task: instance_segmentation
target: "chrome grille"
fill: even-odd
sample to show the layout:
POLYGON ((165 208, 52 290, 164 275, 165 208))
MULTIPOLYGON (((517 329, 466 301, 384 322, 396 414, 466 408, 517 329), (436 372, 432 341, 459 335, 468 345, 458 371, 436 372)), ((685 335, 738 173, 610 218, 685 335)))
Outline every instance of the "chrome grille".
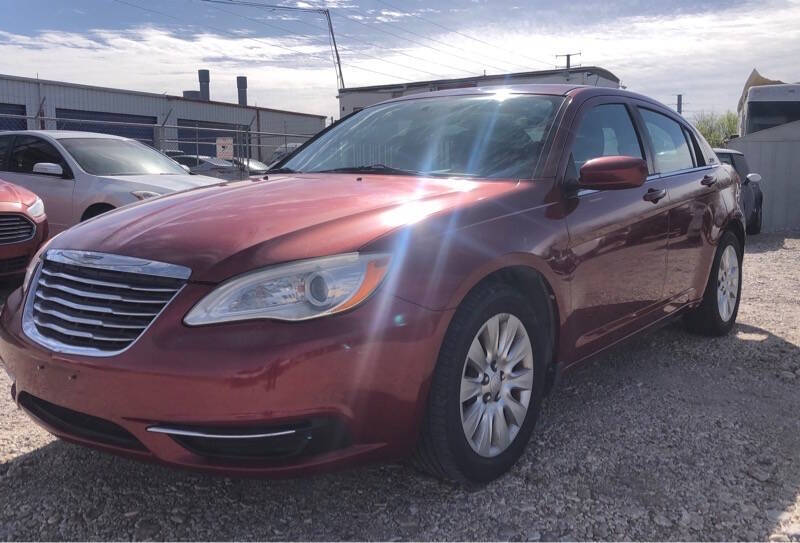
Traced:
POLYGON ((24 216, 16 214, 0 214, 0 244, 4 244, 15 243, 29 240, 34 236, 35 230, 35 225, 24 216))
POLYGON ((52 250, 47 252, 30 287, 23 320, 24 332, 33 340, 55 351, 98 356, 110 356, 127 348, 141 335, 184 285, 191 271, 185 267, 122 256, 80 251, 52 250))

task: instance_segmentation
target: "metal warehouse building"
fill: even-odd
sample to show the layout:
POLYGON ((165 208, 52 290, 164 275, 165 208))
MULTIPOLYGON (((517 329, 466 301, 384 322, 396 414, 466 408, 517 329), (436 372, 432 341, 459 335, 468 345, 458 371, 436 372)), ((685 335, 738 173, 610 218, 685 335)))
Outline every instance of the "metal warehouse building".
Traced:
POLYGON ((456 79, 448 79, 397 84, 339 89, 339 113, 341 117, 369 106, 393 98, 419 93, 450 89, 533 83, 552 84, 573 83, 579 85, 587 85, 618 88, 621 80, 607 69, 591 66, 566 69, 545 70, 504 74, 478 76, 456 79))
POLYGON ((216 155, 217 137, 233 137, 237 155, 268 161, 274 150, 287 143, 303 141, 325 127, 326 117, 322 116, 246 105, 246 78, 237 78, 240 104, 212 101, 208 94, 208 72, 200 69, 200 91, 184 91, 184 97, 108 88, 30 78, 0 75, 0 130, 35 129, 54 129, 81 130, 114 134, 133 138, 160 149, 179 149, 189 154, 216 155))

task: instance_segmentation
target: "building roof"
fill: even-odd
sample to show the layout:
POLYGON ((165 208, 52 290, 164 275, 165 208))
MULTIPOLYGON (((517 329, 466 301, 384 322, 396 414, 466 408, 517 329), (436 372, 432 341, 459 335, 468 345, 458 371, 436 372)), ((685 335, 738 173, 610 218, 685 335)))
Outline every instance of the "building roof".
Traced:
MULTIPOLYGON (((339 89, 339 94, 355 92, 378 91, 392 89, 402 89, 449 84, 467 83, 496 80, 504 78, 509 79, 514 79, 535 76, 555 75, 565 73, 567 69, 554 69, 550 70, 544 70, 503 74, 472 76, 463 78, 434 80, 405 83, 399 83, 339 89)), ((620 79, 607 69, 594 66, 570 68, 569 73, 580 73, 589 72, 603 76, 605 78, 619 83, 620 79)))
POLYGON ((4 79, 45 84, 56 85, 100 91, 123 93, 137 95, 196 103, 214 104, 234 107, 245 108, 253 110, 292 114, 318 118, 327 120, 327 116, 258 106, 250 105, 243 106, 237 103, 187 98, 181 96, 107 87, 97 86, 75 83, 18 76, 4 74, 0 74, 0 79, 4 79))

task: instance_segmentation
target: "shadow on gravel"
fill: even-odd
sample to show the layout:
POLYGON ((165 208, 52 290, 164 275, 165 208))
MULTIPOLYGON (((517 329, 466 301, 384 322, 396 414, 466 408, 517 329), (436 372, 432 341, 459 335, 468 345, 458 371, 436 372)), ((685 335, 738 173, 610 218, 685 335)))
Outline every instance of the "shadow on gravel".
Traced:
POLYGON ((800 239, 800 231, 789 231, 776 233, 760 234, 748 237, 746 244, 746 253, 763 253, 770 252, 782 249, 787 239, 800 239))
POLYGON ((800 484, 800 437, 798 379, 787 374, 800 369, 800 348, 753 325, 739 325, 730 337, 711 339, 690 336, 674 325, 634 339, 564 377, 563 386, 549 399, 527 452, 509 476, 473 492, 432 480, 399 465, 376 466, 305 479, 278 481, 216 478, 118 458, 56 441, 0 466, 0 539, 131 539, 294 540, 384 539, 455 540, 554 539, 765 540, 778 531, 782 516, 794 506, 800 484))

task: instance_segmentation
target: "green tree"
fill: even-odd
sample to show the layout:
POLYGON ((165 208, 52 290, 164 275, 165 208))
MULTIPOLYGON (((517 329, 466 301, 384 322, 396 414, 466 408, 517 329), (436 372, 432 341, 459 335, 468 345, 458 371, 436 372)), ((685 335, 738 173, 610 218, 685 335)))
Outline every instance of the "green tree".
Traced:
POLYGON ((724 113, 718 114, 713 112, 709 113, 702 111, 695 115, 693 121, 695 126, 713 147, 719 147, 723 146, 725 141, 734 135, 738 135, 738 116, 732 111, 729 110, 724 113))

